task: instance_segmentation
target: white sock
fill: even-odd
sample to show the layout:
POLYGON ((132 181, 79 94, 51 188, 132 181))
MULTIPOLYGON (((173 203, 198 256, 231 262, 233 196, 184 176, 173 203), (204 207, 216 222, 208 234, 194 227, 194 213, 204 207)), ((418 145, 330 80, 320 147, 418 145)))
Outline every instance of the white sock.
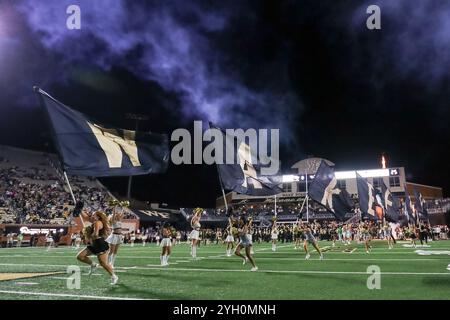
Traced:
POLYGON ((170 255, 166 255, 166 260, 164 261, 168 264, 169 259, 170 255))
POLYGON ((165 264, 164 263, 164 255, 161 255, 160 258, 161 265, 165 264))
POLYGON ((109 254, 108 257, 108 264, 111 265, 112 265, 112 254, 109 254))
POLYGON ((117 255, 116 254, 112 254, 111 261, 111 265, 114 265, 115 264, 115 260, 117 255))
POLYGON ((197 247, 196 246, 192 246, 192 257, 195 258, 196 258, 196 251, 197 247))

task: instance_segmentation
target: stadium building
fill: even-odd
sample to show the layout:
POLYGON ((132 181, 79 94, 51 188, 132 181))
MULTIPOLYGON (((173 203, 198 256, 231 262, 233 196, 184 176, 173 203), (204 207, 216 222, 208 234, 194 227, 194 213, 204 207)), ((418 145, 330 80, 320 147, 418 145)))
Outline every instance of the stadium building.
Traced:
MULTIPOLYGON (((301 210, 304 216, 306 210, 305 199, 308 189, 321 162, 324 161, 330 166, 335 167, 334 163, 326 159, 312 157, 297 162, 291 166, 292 172, 288 174, 284 174, 273 178, 274 181, 280 181, 279 187, 284 191, 274 196, 250 196, 231 192, 226 195, 227 204, 235 207, 246 206, 250 211, 253 207, 266 208, 268 212, 273 213, 289 215, 299 215, 301 210)), ((414 199, 414 189, 420 192, 427 201, 442 199, 443 195, 442 188, 438 187, 415 183, 410 182, 406 180, 406 172, 404 167, 392 167, 381 169, 370 169, 341 171, 337 170, 335 172, 339 187, 346 190, 356 202, 358 197, 356 178, 356 173, 365 178, 376 188, 380 188, 383 181, 395 198, 402 202, 405 196, 405 190, 407 190, 411 198, 414 199)), ((322 208, 321 208, 309 201, 308 212, 312 218, 334 218, 322 208)), ((216 200, 216 207, 220 210, 226 206, 222 196, 216 200)), ((348 213, 349 218, 354 214, 348 213)))

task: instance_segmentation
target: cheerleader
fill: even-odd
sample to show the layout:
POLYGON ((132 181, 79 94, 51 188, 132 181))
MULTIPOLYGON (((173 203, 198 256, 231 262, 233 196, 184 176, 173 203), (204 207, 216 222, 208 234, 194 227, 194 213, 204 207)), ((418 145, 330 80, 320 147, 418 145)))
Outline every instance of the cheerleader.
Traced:
POLYGON ((105 241, 109 244, 110 249, 108 257, 108 263, 114 268, 115 261, 118 251, 119 247, 123 242, 122 228, 123 210, 118 210, 117 205, 118 204, 114 204, 113 214, 110 219, 111 226, 112 232, 105 241))
POLYGON ((238 232, 240 241, 236 248, 235 254, 243 259, 243 264, 245 265, 248 260, 252 264, 252 268, 251 271, 257 271, 258 269, 253 258, 251 253, 252 241, 248 238, 249 230, 249 225, 250 221, 248 221, 245 217, 241 217, 239 224, 239 227, 238 232), (243 247, 245 250, 245 256, 240 253, 240 252, 243 247))
POLYGON ((47 247, 47 251, 51 251, 49 250, 53 247, 55 247, 54 242, 53 236, 51 232, 49 232, 46 238, 46 243, 48 244, 47 247))
POLYGON ((310 256, 308 249, 308 243, 312 245, 320 255, 320 260, 323 260, 323 254, 320 249, 314 236, 310 227, 309 228, 306 224, 302 226, 302 231, 303 233, 305 238, 303 246, 306 253, 305 259, 307 260, 311 257, 310 256))
POLYGON ((352 237, 352 229, 351 225, 347 225, 346 232, 346 237, 345 235, 346 241, 346 245, 351 245, 352 237))
POLYGON ((337 234, 336 225, 333 223, 331 226, 330 232, 330 236, 332 241, 332 247, 335 247, 337 238, 337 234))
POLYGON ((177 245, 181 244, 181 234, 178 230, 176 233, 176 244, 179 244, 177 245))
POLYGON ((75 248, 78 249, 79 249, 81 242, 81 237, 80 233, 78 233, 76 234, 75 243, 75 248))
POLYGON ((162 229, 162 239, 161 243, 162 251, 160 258, 161 262, 161 266, 167 266, 169 265, 168 261, 171 253, 172 241, 171 242, 172 232, 170 226, 165 224, 162 229))
POLYGON ((234 246, 233 227, 233 221, 230 217, 229 220, 229 224, 226 231, 227 232, 227 236, 225 240, 225 241, 227 245, 226 253, 227 257, 231 257, 231 251, 233 250, 234 246))
POLYGON ((393 241, 392 230, 389 224, 390 223, 385 222, 384 226, 383 227, 384 236, 387 241, 389 250, 393 248, 393 241))
POLYGON ((301 239, 301 231, 298 222, 298 224, 294 226, 293 230, 293 234, 295 239, 294 240, 294 248, 295 250, 299 248, 300 247, 301 239))
POLYGON ((409 232, 411 239, 411 243, 415 249, 416 247, 417 231, 416 227, 414 226, 416 225, 411 225, 410 229, 409 227, 409 232))
POLYGON ((369 254, 371 250, 371 248, 370 244, 371 238, 369 229, 368 225, 362 222, 360 226, 360 231, 361 239, 364 243, 366 254, 369 254))
POLYGON ((144 247, 146 243, 148 237, 147 234, 142 234, 142 238, 141 236, 142 240, 142 246, 144 247))
POLYGON ((274 222, 273 225, 271 232, 272 247, 272 251, 275 252, 276 250, 276 248, 278 237, 279 232, 277 226, 276 227, 276 222, 274 222))
POLYGON ((136 239, 136 236, 134 231, 133 231, 130 236, 130 241, 131 245, 129 246, 134 247, 134 243, 136 239))
POLYGON ((160 236, 159 232, 157 232, 155 238, 157 247, 158 246, 160 245, 160 236))
POLYGON ((197 249, 199 242, 200 237, 199 236, 199 232, 201 227, 200 223, 200 219, 203 212, 203 208, 197 208, 195 209, 194 210, 194 214, 191 220, 191 226, 193 229, 190 235, 191 243, 191 255, 195 260, 197 257, 197 249))
MULTIPOLYGON (((247 226, 248 226, 247 228, 248 234, 247 232, 247 237, 249 240, 252 245, 253 242, 252 243, 253 239, 252 235, 253 231, 252 224, 253 221, 251 217, 248 221, 247 226)), ((250 246, 250 251, 251 255, 254 255, 253 246, 253 245, 250 246)))
POLYGON ((89 274, 92 274, 97 267, 98 269, 98 264, 92 261, 89 257, 91 255, 96 255, 100 264, 111 276, 111 284, 114 285, 118 282, 118 278, 115 274, 113 269, 108 262, 109 244, 105 241, 110 231, 108 219, 105 213, 98 211, 89 217, 86 213, 82 213, 81 218, 89 220, 92 224, 84 229, 85 238, 91 243, 87 247, 78 253, 77 258, 80 262, 90 265, 90 270, 89 274))

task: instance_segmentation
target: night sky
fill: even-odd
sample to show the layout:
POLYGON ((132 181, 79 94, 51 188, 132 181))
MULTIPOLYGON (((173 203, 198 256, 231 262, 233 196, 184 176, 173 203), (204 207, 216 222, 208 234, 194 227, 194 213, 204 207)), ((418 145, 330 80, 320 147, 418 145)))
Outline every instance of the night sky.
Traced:
MULTIPOLYGON (((224 128, 280 128, 282 168, 287 172, 292 164, 310 154, 334 161, 338 170, 378 168, 381 154, 386 153, 389 166, 406 166, 408 181, 444 187, 447 196, 450 189, 449 147, 450 93, 450 1, 300 1, 145 1, 7 0, 0 3, 0 143, 39 150, 54 151, 44 116, 32 91, 33 84, 39 86, 64 103, 105 123, 125 128, 134 128, 134 122, 124 117, 130 112, 148 115, 150 120, 140 123, 140 129, 169 134, 177 127, 192 128, 193 120, 210 120, 224 128), (81 7, 81 30, 67 30, 66 7, 75 3, 81 7), (381 7, 381 30, 366 29, 367 7, 375 3, 381 7)), ((203 165, 171 166, 165 175, 135 177, 133 195, 143 200, 168 203, 172 206, 213 206, 220 193, 216 167, 203 165)), ((114 191, 126 193, 126 178, 109 178, 101 180, 114 191)))

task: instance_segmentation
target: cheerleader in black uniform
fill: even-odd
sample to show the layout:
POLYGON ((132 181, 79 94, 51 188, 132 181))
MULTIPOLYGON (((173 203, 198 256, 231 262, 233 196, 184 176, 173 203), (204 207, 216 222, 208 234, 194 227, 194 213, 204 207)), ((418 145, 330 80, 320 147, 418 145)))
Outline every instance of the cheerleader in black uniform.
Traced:
POLYGON ((81 214, 81 218, 92 223, 93 224, 85 228, 84 232, 86 239, 91 243, 87 247, 78 253, 77 258, 80 261, 91 266, 89 274, 92 274, 94 270, 98 267, 98 264, 92 261, 88 256, 96 255, 100 264, 111 276, 111 284, 114 285, 118 282, 118 278, 115 274, 113 269, 108 262, 109 245, 105 240, 109 234, 110 230, 108 219, 105 213, 97 211, 89 217, 86 211, 81 214))

